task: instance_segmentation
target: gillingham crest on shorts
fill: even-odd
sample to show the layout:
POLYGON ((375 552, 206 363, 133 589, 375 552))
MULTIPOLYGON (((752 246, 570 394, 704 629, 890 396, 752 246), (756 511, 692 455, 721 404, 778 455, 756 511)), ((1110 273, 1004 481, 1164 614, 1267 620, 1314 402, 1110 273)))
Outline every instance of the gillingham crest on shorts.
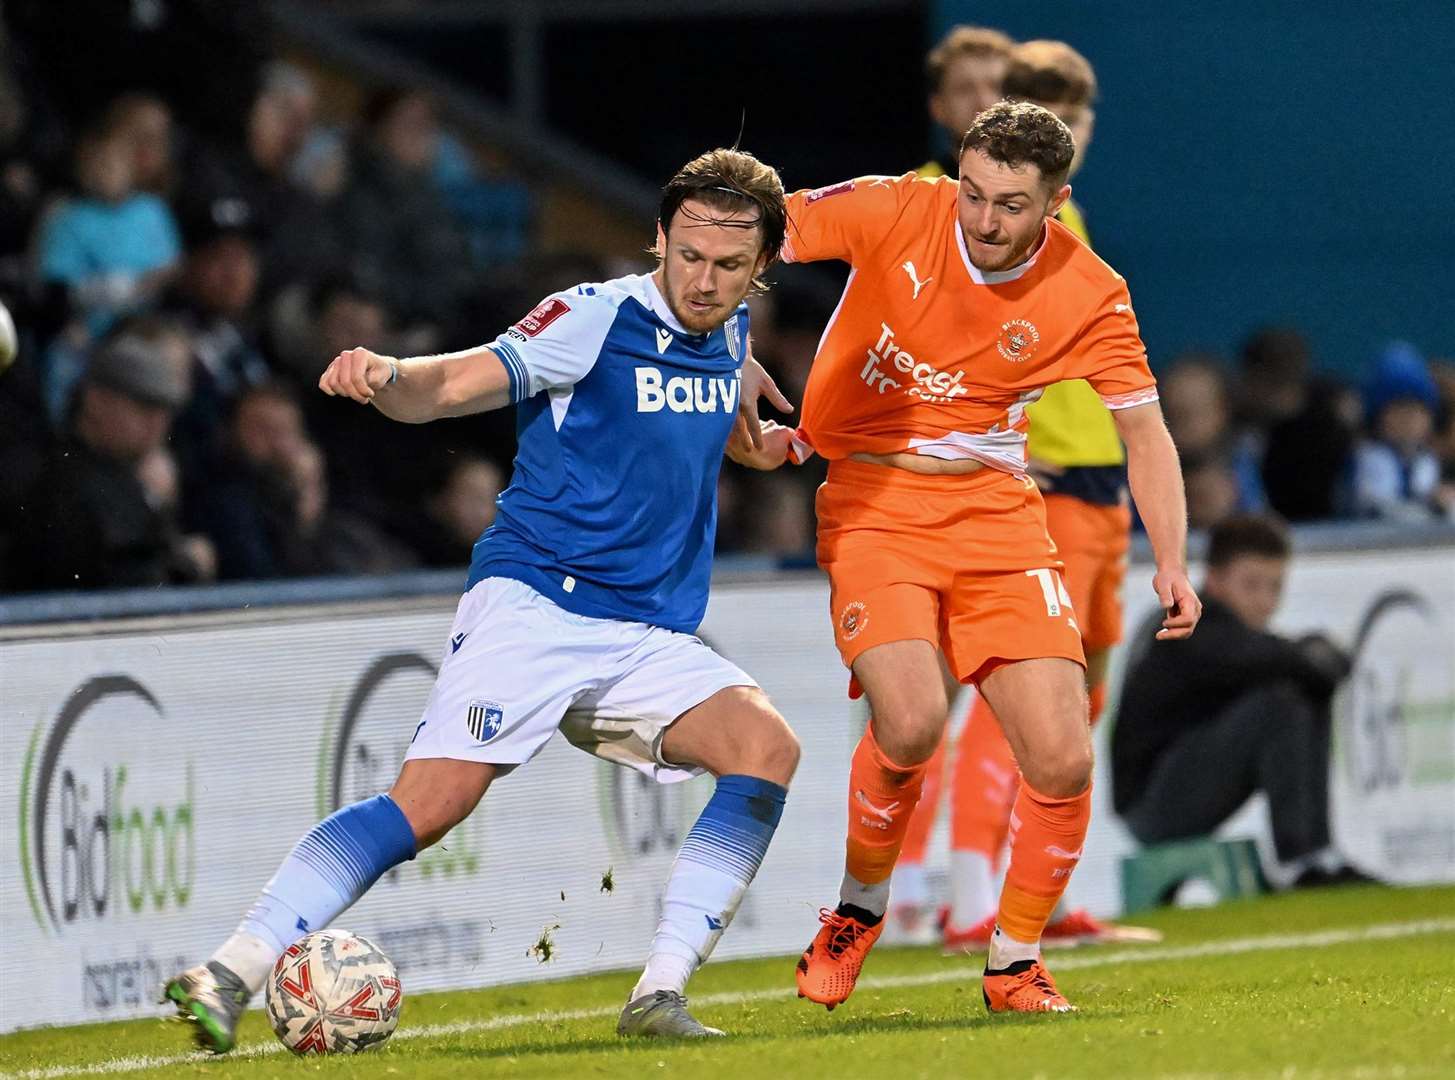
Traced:
POLYGON ((485 742, 494 737, 500 730, 503 723, 503 707, 496 702, 478 699, 470 702, 467 712, 467 727, 474 739, 479 742, 485 742))

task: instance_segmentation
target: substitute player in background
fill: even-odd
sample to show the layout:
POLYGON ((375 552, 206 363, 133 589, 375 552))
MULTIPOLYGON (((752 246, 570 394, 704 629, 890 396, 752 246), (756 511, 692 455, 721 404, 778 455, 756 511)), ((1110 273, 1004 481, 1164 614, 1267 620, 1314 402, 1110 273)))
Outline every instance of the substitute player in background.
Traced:
MULTIPOLYGON (((1090 716, 1094 725, 1104 706, 1109 652, 1123 634, 1120 592, 1129 545, 1130 519, 1127 495, 1124 451, 1112 416, 1086 380, 1068 380, 1048 386, 1042 398, 1028 407, 1030 468, 1044 495, 1048 530, 1065 565, 1064 577, 1076 611, 1086 653, 1090 716)), ((950 872, 951 901, 942 936, 946 947, 985 946, 994 928, 996 867, 1006 839, 1017 782, 1016 761, 987 701, 975 694, 956 752, 950 795, 952 807, 950 872)), ((1093 131, 1097 81, 1090 63, 1068 43, 1039 39, 1015 46, 1008 55, 1002 90, 1005 99, 1029 101, 1051 110, 1069 127, 1077 146, 1069 176, 1075 176, 1084 162, 1093 131)), ((1146 940, 1152 932, 1099 922, 1083 909, 1067 910, 1062 904, 1045 930, 1046 941, 1146 940)), ((926 793, 911 824, 903 857, 921 863, 933 823, 941 755, 937 753, 927 772, 926 793)), ((1055 218, 1090 246, 1084 214, 1069 196, 1055 218)))
POLYGON ((1027 476, 1026 409, 1052 382, 1086 377, 1114 414, 1129 455, 1131 485, 1156 555, 1155 589, 1167 613, 1159 637, 1189 636, 1201 611, 1185 570, 1185 504, 1176 452, 1165 427, 1125 282, 1054 218, 1068 197, 1074 142, 1065 124, 1039 105, 1000 103, 983 112, 964 137, 958 179, 868 177, 790 196, 785 260, 843 259, 854 268, 811 370, 798 432, 770 425, 762 451, 731 447, 735 459, 767 469, 815 450, 830 459, 828 479, 818 494, 818 560, 829 575, 836 644, 871 705, 871 719, 850 766, 846 868, 837 909, 821 911, 822 927, 797 964, 799 993, 832 1008, 850 995, 867 953, 882 931, 893 867, 920 790, 925 763, 943 737, 948 705, 940 674, 940 652, 957 678, 977 685, 998 715, 1022 771, 1010 860, 982 985, 990 1011, 1069 1010, 1040 958, 1039 938, 1079 859, 1089 819, 1092 759, 1081 635, 1035 483, 1027 476))
POLYGON ((740 368, 765 379, 747 355, 748 314, 744 299, 779 252, 787 220, 782 187, 775 171, 744 152, 717 149, 687 164, 664 189, 659 214, 657 271, 555 293, 490 345, 445 356, 398 360, 356 348, 337 356, 319 381, 323 391, 373 405, 391 419, 414 423, 517 405, 518 455, 494 525, 480 538, 434 688, 391 790, 333 813, 299 841, 228 940, 203 964, 172 979, 164 990, 208 1050, 229 1051, 242 1010, 290 943, 329 924, 391 868, 441 839, 473 810, 492 782, 535 756, 558 728, 581 749, 669 782, 707 769, 719 782, 673 864, 648 962, 617 1023, 620 1035, 720 1036, 688 1014, 683 990, 730 923, 770 844, 799 755, 794 735, 752 679, 693 635, 707 604, 720 460, 741 408, 756 419, 758 388, 740 383, 740 368))
POLYGON ((1002 98, 1001 88, 1014 41, 1001 31, 984 27, 960 25, 951 29, 928 54, 925 61, 928 111, 932 119, 944 134, 949 151, 919 166, 918 174, 927 178, 958 175, 957 156, 964 134, 982 111, 1002 98))

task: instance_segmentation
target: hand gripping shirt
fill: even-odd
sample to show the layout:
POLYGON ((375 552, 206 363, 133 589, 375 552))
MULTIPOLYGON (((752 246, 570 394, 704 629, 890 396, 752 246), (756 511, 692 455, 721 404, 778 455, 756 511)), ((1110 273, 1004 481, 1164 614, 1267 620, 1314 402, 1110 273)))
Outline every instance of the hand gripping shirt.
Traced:
POLYGON ((706 609, 715 532, 717 483, 725 445, 736 418, 749 323, 745 304, 710 334, 690 334, 673 315, 649 274, 579 287, 552 295, 489 346, 505 364, 517 410, 518 449, 511 483, 499 498, 497 519, 476 544, 467 588, 490 575, 519 579, 568 611, 594 617, 630 620, 688 633, 695 631, 706 609))
POLYGON ((1005 272, 982 272, 971 264, 957 217, 957 180, 919 177, 912 173, 901 177, 866 177, 790 196, 786 262, 842 259, 853 267, 843 295, 822 337, 805 394, 799 439, 826 457, 912 452, 945 459, 969 458, 1021 476, 1026 467, 1026 409, 1051 383, 1086 378, 1107 407, 1114 410, 1156 401, 1157 394, 1124 280, 1058 222, 1047 221, 1043 240, 1026 263, 1005 272))

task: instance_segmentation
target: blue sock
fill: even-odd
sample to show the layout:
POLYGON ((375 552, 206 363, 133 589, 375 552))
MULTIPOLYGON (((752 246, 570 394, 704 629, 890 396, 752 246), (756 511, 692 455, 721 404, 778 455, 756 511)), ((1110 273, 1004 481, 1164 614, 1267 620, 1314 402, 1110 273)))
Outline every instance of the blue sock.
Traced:
POLYGON ((646 967, 631 995, 633 999, 660 989, 682 993, 692 972, 707 959, 736 912, 742 898, 762 862, 782 814, 787 788, 772 782, 744 775, 720 776, 714 794, 688 834, 676 858, 664 894, 661 913, 646 967))
POLYGON ((232 970, 255 992, 275 959, 293 942, 312 931, 324 928, 368 890, 383 873, 416 855, 414 832, 399 806, 385 793, 340 809, 309 831, 284 860, 231 937, 212 957, 232 970))

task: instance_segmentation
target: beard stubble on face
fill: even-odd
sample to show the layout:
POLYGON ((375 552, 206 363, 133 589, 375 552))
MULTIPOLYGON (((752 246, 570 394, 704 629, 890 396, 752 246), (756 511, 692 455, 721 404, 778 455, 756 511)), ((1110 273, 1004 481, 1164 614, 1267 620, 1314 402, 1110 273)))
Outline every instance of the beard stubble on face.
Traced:
POLYGON ((670 277, 664 274, 667 278, 669 307, 684 327, 695 333, 705 334, 722 325, 726 320, 726 313, 720 314, 723 306, 716 295, 706 297, 696 293, 689 288, 679 291, 674 288, 670 277))
POLYGON ((694 334, 708 334, 724 324, 736 305, 726 303, 720 290, 710 295, 703 295, 689 285, 681 286, 675 280, 668 265, 664 263, 661 268, 661 292, 670 310, 685 329, 694 334))
POLYGON ((1035 250, 1044 235, 1047 215, 1043 213, 1040 218, 1038 227, 1027 237, 1016 240, 1003 233, 986 241, 972 232, 967 232, 967 251, 973 265, 982 272, 1002 272, 1012 269, 1025 261, 1035 250))

